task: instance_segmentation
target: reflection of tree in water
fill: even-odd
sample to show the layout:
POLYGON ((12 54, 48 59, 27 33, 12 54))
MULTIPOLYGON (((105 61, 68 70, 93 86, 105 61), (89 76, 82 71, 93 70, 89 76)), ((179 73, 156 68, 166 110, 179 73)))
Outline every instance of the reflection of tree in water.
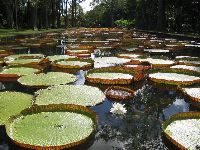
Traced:
POLYGON ((160 138, 161 132, 161 126, 159 120, 150 115, 149 116, 145 114, 139 114, 132 112, 128 111, 131 113, 125 114, 127 115, 121 118, 116 118, 112 115, 108 114, 107 118, 107 122, 104 124, 100 124, 98 128, 98 131, 96 135, 96 140, 102 140, 102 138, 105 142, 109 142, 116 141, 123 146, 118 145, 114 148, 131 149, 147 149, 152 148, 156 149, 158 148, 167 149, 163 144, 161 141, 161 136, 160 138))
POLYGON ((100 122, 98 127, 98 131, 96 135, 96 140, 103 140, 106 142, 118 141, 116 142, 120 144, 114 147, 114 149, 168 149, 163 143, 161 137, 161 126, 160 115, 163 115, 163 111, 166 107, 172 103, 175 98, 175 94, 170 95, 168 91, 157 91, 159 90, 149 85, 145 85, 141 89, 137 91, 136 96, 134 99, 134 104, 130 102, 126 103, 127 113, 125 116, 117 116, 109 114, 106 114, 106 118, 105 122, 100 122))
POLYGON ((135 108, 138 110, 143 111, 148 114, 154 115, 155 117, 159 119, 160 114, 164 120, 165 118, 165 117, 163 113, 163 110, 171 104, 172 104, 176 97, 176 94, 170 94, 170 92, 166 90, 167 91, 160 90, 150 85, 147 84, 137 91, 134 101, 135 99, 135 108))

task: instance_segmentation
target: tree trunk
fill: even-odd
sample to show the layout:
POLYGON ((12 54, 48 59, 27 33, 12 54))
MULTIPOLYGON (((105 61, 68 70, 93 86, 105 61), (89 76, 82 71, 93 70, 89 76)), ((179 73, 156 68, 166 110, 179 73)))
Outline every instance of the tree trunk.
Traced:
POLYGON ((165 0, 158 0, 158 11, 157 26, 157 30, 161 31, 165 30, 165 0))
POLYGON ((57 9, 57 28, 60 28, 61 24, 60 17, 60 0, 57 0, 56 11, 57 9))
POLYGON ((34 5, 33 10, 34 10, 33 17, 33 29, 35 30, 39 29, 37 27, 37 5, 34 5))
POLYGON ((55 28, 55 22, 56 18, 55 9, 55 0, 52 0, 52 28, 55 28))
POLYGON ((76 28, 77 24, 77 2, 78 1, 74 0, 74 25, 76 28))
POLYGON ((65 21, 65 28, 69 27, 68 26, 68 11, 67 13, 68 9, 68 0, 65 0, 65 9, 66 7, 65 14, 65 19, 64 17, 65 21))
POLYGON ((18 30, 18 5, 17 0, 15 0, 15 22, 16 30, 18 30))
POLYGON ((71 26, 74 27, 74 1, 76 0, 72 0, 72 4, 71 15, 71 26))

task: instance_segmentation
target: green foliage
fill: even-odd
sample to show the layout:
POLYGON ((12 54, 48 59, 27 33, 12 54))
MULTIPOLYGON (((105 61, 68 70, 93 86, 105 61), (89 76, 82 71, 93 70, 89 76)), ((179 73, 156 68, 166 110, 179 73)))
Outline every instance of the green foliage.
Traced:
POLYGON ((121 20, 116 20, 115 23, 117 27, 124 28, 134 27, 135 25, 135 20, 129 20, 119 19, 121 20))

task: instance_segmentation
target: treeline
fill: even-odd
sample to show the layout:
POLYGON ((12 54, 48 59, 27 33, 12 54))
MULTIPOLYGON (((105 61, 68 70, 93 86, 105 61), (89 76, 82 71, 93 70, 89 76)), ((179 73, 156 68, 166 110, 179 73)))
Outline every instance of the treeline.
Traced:
POLYGON ((93 4, 94 6, 92 10, 84 14, 82 7, 81 8, 80 3, 86 0, 0 0, 0 28, 13 28, 20 29, 18 28, 36 29, 41 28, 48 29, 46 28, 75 27, 83 26, 88 27, 112 27, 116 26, 123 27, 128 27, 149 30, 164 31, 182 33, 200 33, 200 0, 93 0, 93 4))
POLYGON ((46 28, 58 28, 71 26, 72 27, 79 25, 80 27, 81 23, 81 19, 80 16, 83 16, 83 11, 79 4, 82 0, 0 0, 0 27, 9 28, 17 28, 15 29, 24 28, 31 29, 46 28))
POLYGON ((86 17, 87 26, 95 26, 99 25, 104 26, 113 26, 117 25, 134 27, 139 29, 152 30, 165 31, 176 32, 180 33, 187 32, 200 33, 200 4, 199 0, 94 0, 94 3, 97 4, 92 11, 88 12, 85 17, 86 17))

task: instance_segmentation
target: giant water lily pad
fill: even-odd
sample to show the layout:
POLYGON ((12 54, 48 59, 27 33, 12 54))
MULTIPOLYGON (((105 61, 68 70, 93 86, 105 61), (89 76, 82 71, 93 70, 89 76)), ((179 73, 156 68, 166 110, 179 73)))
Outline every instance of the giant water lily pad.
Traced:
POLYGON ((21 111, 26 108, 31 107, 32 103, 32 96, 30 95, 18 92, 11 92, 5 91, 7 92, 0 92, 0 124, 1 125, 5 124, 6 120, 12 115, 18 114, 21 111))
POLYGON ((56 149, 71 148, 80 144, 84 143, 93 133, 96 126, 96 116, 94 112, 90 109, 86 107, 77 105, 48 105, 44 106, 37 106, 24 110, 20 114, 9 119, 9 121, 6 125, 6 130, 8 135, 13 141, 15 143, 20 146, 33 149, 56 149))
POLYGON ((44 55, 42 54, 20 54, 16 55, 11 55, 5 58, 6 61, 11 61, 17 59, 40 59, 44 58, 44 55))
POLYGON ((39 69, 24 67, 14 67, 10 68, 4 68, 0 73, 0 81, 17 81, 18 78, 22 76, 36 73, 39 73, 40 71, 39 69))
POLYGON ((96 58, 94 59, 95 63, 101 63, 116 64, 122 64, 128 62, 132 61, 131 60, 131 59, 122 58, 114 57, 98 57, 100 58, 96 58))
POLYGON ((0 72, 0 76, 2 74, 15 74, 19 76, 22 76, 36 73, 40 71, 40 70, 34 68, 24 67, 13 67, 11 68, 5 68, 0 72))
POLYGON ((47 88, 49 89, 40 90, 36 92, 37 98, 36 96, 35 104, 39 105, 58 104, 62 104, 60 103, 67 104, 74 104, 86 106, 93 106, 102 102, 105 100, 105 96, 102 91, 101 92, 98 88, 85 85, 59 85, 61 86, 51 87, 47 88))
POLYGON ((24 76, 18 79, 18 82, 25 86, 32 87, 46 87, 50 86, 55 85, 65 84, 73 82, 77 80, 76 76, 72 74, 59 72, 49 72, 46 74, 42 74, 44 73, 39 74, 35 74, 24 76))
POLYGON ((159 73, 155 73, 149 74, 150 81, 151 80, 155 82, 168 84, 183 85, 189 85, 194 83, 198 83, 200 82, 200 78, 195 76, 185 75, 186 74, 171 73, 167 73, 157 72, 159 73))
POLYGON ((118 53, 118 57, 122 58, 126 58, 130 59, 133 58, 137 58, 141 56, 142 55, 130 53, 120 53, 119 55, 118 53))
POLYGON ((184 88, 182 89, 184 93, 188 96, 194 101, 200 102, 200 88, 198 87, 194 87, 192 88, 184 88))
POLYGON ((63 55, 52 55, 54 56, 49 56, 46 58, 50 59, 48 60, 52 62, 62 60, 66 60, 70 58, 75 58, 75 56, 63 55))
POLYGON ((137 73, 127 69, 125 69, 121 67, 104 67, 106 68, 101 68, 93 69, 87 72, 86 76, 86 80, 93 83, 110 84, 130 84, 133 80, 136 81, 142 80, 145 77, 140 75, 143 75, 138 72, 137 73))
POLYGON ((200 67, 191 66, 185 65, 176 65, 169 68, 176 69, 184 70, 188 71, 192 71, 200 73, 200 67))
POLYGON ((46 63, 47 62, 49 61, 46 59, 15 59, 17 60, 6 61, 6 64, 9 66, 34 66, 46 63))
POLYGON ((194 61, 184 60, 180 60, 178 63, 182 65, 187 65, 196 66, 200 66, 200 61, 194 61))
POLYGON ((200 113, 198 112, 192 112, 190 113, 180 113, 173 116, 167 121, 163 123, 163 129, 166 136, 170 141, 181 149, 198 150, 200 146, 200 113))

